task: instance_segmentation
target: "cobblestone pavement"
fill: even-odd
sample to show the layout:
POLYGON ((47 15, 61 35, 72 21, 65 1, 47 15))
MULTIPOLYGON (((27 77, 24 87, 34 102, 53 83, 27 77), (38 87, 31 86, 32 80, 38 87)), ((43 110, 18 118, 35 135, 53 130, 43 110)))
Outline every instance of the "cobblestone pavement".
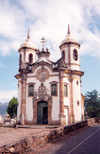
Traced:
POLYGON ((0 147, 7 144, 13 143, 13 142, 21 139, 24 138, 28 137, 28 138, 35 134, 36 134, 40 133, 44 131, 44 132, 47 131, 53 127, 47 127, 47 128, 44 126, 31 126, 30 128, 26 128, 24 125, 23 128, 17 128, 17 129, 5 127, 0 127, 0 147))

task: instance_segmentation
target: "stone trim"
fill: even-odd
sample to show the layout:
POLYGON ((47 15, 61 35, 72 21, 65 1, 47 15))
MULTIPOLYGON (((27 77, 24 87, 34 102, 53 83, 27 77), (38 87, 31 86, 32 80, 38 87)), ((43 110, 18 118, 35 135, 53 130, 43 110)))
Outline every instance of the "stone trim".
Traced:
POLYGON ((89 126, 93 125, 97 123, 100 123, 100 118, 96 119, 98 118, 90 118, 92 119, 88 119, 84 121, 69 125, 65 126, 60 126, 62 127, 55 128, 51 130, 51 129, 45 132, 44 131, 40 133, 32 135, 33 136, 27 137, 26 137, 18 141, 19 140, 17 140, 12 143, 4 145, 0 147, 0 153, 28 153, 33 149, 32 153, 33 152, 34 154, 34 148, 36 153, 36 147, 41 146, 42 144, 42 146, 48 143, 53 143, 53 141, 56 142, 63 137, 63 138, 67 136, 68 138, 68 136, 76 133, 77 132, 82 131, 82 129, 83 129, 89 125, 89 126))
MULTIPOLYGON (((37 124, 37 106, 38 102, 42 102, 40 101, 42 100, 38 99, 34 101, 33 104, 33 124, 37 124)), ((48 104, 48 124, 52 124, 52 117, 51 113, 52 109, 52 104, 51 100, 48 100, 44 99, 43 101, 47 102, 48 104)))
MULTIPOLYGON (((80 64, 75 63, 71 63, 71 65, 81 66, 80 65, 80 64)), ((65 64, 68 65, 68 63, 65 64)))
POLYGON ((26 79, 27 75, 28 74, 23 73, 22 76, 21 89, 21 109, 20 120, 21 124, 25 124, 26 118, 26 83, 27 77, 26 79))
POLYGON ((69 115, 70 119, 70 124, 75 122, 74 114, 73 107, 73 84, 72 73, 70 71, 69 82, 69 86, 70 92, 69 90, 70 96, 70 117, 69 115))
POLYGON ((66 123, 64 112, 64 88, 63 81, 64 71, 60 71, 59 74, 59 86, 60 100, 60 112, 59 116, 60 122, 61 125, 65 125, 66 123))
POLYGON ((39 69, 38 69, 36 73, 36 79, 40 81, 41 82, 42 81, 42 77, 40 77, 39 72, 41 72, 45 71, 47 75, 44 81, 49 78, 49 71, 45 68, 44 67, 39 69))
POLYGON ((68 88, 69 90, 68 86, 69 84, 65 82, 63 83, 66 87, 67 85, 67 96, 64 95, 64 97, 68 97, 68 88))
POLYGON ((33 74, 36 70, 36 68, 37 70, 39 66, 40 68, 43 64, 45 69, 46 69, 45 66, 49 68, 52 73, 52 71, 53 69, 51 64, 47 64, 49 63, 42 61, 40 62, 37 63, 36 61, 36 65, 34 65, 33 69, 32 67, 32 72, 33 74))
POLYGON ((68 124, 70 124, 70 119, 69 116, 70 118, 69 111, 69 106, 64 105, 64 109, 68 109, 68 124))
POLYGON ((29 96, 29 86, 32 85, 34 86, 33 93, 34 96, 35 89, 35 84, 37 83, 30 82, 28 84, 27 82, 28 90, 27 96, 29 97, 33 97, 33 96, 29 96))
POLYGON ((44 85, 42 82, 41 84, 37 90, 36 90, 34 95, 33 98, 33 124, 37 124, 37 103, 43 101, 47 102, 48 104, 48 124, 52 124, 52 114, 51 116, 52 108, 52 98, 48 93, 47 95, 48 90, 44 85))
POLYGON ((50 93, 52 97, 57 97, 58 95, 58 82, 56 81, 51 81, 50 83, 49 81, 50 87, 50 93), (52 84, 56 84, 57 86, 57 95, 52 95, 51 92, 51 86, 52 84))

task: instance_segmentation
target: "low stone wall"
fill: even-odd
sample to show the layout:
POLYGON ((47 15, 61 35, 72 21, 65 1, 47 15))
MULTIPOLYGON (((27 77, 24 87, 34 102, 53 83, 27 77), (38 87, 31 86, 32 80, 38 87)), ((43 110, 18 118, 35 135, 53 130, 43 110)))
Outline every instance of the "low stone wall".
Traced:
POLYGON ((99 124, 100 120, 100 117, 99 119, 95 118, 94 120, 92 119, 88 119, 84 121, 73 124, 66 126, 62 126, 58 128, 53 129, 46 132, 43 132, 36 135, 34 135, 29 138, 25 138, 18 141, 16 141, 12 144, 8 145, 3 145, 5 146, 0 147, 0 154, 3 153, 3 154, 6 153, 11 153, 15 154, 28 153, 32 151, 33 151, 34 154, 34 149, 38 146, 43 145, 43 144, 58 140, 59 139, 62 137, 65 137, 63 136, 68 135, 72 133, 77 130, 81 130, 80 129, 85 127, 91 124, 92 123, 98 122, 99 124))
POLYGON ((97 123, 100 123, 100 118, 90 118, 88 119, 87 120, 87 125, 91 126, 97 123))

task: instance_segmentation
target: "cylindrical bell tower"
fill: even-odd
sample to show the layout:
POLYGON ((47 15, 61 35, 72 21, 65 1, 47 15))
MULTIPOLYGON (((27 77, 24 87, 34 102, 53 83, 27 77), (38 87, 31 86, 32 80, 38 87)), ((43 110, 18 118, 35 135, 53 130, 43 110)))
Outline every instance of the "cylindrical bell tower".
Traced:
POLYGON ((79 56, 79 52, 80 44, 78 42, 73 36, 70 32, 70 28, 68 24, 68 33, 64 39, 62 41, 60 47, 61 52, 61 56, 64 57, 65 61, 65 62, 67 65, 69 70, 80 70, 79 56))
POLYGON ((27 63, 31 64, 35 62, 36 62, 36 46, 31 42, 30 38, 29 29, 28 31, 27 38, 24 43, 22 43, 18 51, 19 51, 19 69, 21 66, 22 61, 23 63, 27 63))

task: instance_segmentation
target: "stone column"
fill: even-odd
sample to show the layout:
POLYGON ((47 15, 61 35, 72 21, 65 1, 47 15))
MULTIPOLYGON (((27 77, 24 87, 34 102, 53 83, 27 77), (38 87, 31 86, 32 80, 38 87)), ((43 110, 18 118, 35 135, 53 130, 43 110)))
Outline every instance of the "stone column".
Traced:
POLYGON ((70 123, 74 123, 75 122, 74 118, 73 107, 73 85, 72 72, 70 72, 69 81, 69 86, 70 92, 69 90, 70 96, 70 121, 69 119, 70 123))
POLYGON ((63 78, 63 73, 65 72, 60 72, 59 79, 59 87, 60 91, 59 89, 60 97, 60 116, 59 114, 60 118, 60 123, 61 125, 65 125, 66 123, 64 112, 64 91, 63 78))
POLYGON ((22 74, 22 78, 21 91, 21 124, 25 124, 26 118, 26 74, 24 74, 26 73, 22 74))

